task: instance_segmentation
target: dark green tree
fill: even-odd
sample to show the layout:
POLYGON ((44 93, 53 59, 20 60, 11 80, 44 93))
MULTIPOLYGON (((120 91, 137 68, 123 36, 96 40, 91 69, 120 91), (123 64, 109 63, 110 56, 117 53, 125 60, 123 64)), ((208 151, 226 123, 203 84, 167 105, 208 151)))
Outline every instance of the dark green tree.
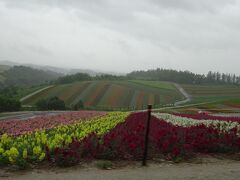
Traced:
POLYGON ((45 99, 41 99, 35 104, 37 108, 37 110, 64 110, 66 109, 65 102, 57 97, 50 97, 52 98, 45 99))
POLYGON ((0 96, 0 112, 8 112, 19 111, 21 108, 21 104, 19 100, 12 98, 11 98, 0 96))
POLYGON ((77 104, 73 105, 72 108, 73 110, 77 110, 84 109, 84 104, 82 100, 79 100, 77 104))
POLYGON ((44 111, 44 110, 48 110, 48 103, 47 99, 40 99, 39 102, 38 100, 36 104, 35 104, 37 108, 37 110, 44 111))
POLYGON ((48 102, 48 110, 64 110, 66 109, 65 104, 65 102, 57 97, 53 97, 49 99, 48 102))

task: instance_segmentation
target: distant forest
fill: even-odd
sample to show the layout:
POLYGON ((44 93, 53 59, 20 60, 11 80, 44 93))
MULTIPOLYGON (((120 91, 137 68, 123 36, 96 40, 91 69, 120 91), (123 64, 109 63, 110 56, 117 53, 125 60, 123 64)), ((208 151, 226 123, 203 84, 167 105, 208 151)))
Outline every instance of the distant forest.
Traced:
POLYGON ((208 74, 196 74, 189 71, 181 71, 166 69, 160 69, 160 68, 144 71, 134 71, 123 76, 120 76, 108 74, 104 74, 93 76, 86 73, 78 73, 71 75, 65 75, 51 71, 45 71, 23 66, 15 66, 4 71, 0 72, 0 89, 13 86, 18 87, 30 87, 35 85, 48 84, 62 84, 71 83, 79 81, 105 80, 134 80, 132 79, 145 80, 167 81, 185 84, 219 84, 240 85, 240 77, 234 74, 215 72, 210 71, 208 74))
POLYGON ((73 75, 69 75, 58 78, 59 79, 53 82, 60 84, 70 83, 78 81, 99 80, 128 80, 132 79, 145 80, 168 81, 179 83, 188 84, 221 84, 240 85, 240 76, 236 76, 235 74, 228 74, 216 72, 212 72, 210 71, 207 75, 199 74, 195 74, 191 72, 187 71, 180 71, 165 69, 161 69, 159 68, 154 70, 140 71, 134 71, 130 73, 125 76, 107 75, 101 75, 93 77, 85 73, 78 73, 73 75))
POLYGON ((127 73, 127 78, 131 79, 152 80, 166 81, 170 81, 178 83, 193 84, 225 84, 240 85, 240 76, 238 76, 234 74, 228 74, 217 72, 215 72, 209 71, 207 75, 200 74, 196 74, 189 71, 181 71, 156 68, 158 69, 153 70, 141 71, 134 71, 128 74, 127 73))

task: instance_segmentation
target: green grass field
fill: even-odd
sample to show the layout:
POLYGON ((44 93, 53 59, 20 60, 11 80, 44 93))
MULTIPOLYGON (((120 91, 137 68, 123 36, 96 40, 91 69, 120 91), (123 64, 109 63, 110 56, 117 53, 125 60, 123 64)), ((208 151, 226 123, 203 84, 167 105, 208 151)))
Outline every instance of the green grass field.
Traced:
POLYGON ((193 103, 212 102, 217 102, 230 101, 236 99, 240 99, 240 86, 224 85, 181 85, 187 92, 189 94, 192 96, 192 101, 189 103, 193 103))
POLYGON ((189 94, 190 94, 192 98, 190 102, 189 102, 183 105, 187 106, 182 108, 177 109, 173 109, 173 112, 184 112, 195 113, 199 111, 208 111, 214 113, 224 112, 225 113, 239 113, 240 111, 240 86, 224 85, 181 85, 185 90, 189 94))
POLYGON ((240 86, 224 85, 181 85, 187 92, 193 96, 240 96, 240 86))
POLYGON ((172 83, 165 82, 143 81, 87 81, 85 82, 78 82, 70 84, 56 85, 33 96, 27 99, 22 103, 25 105, 34 105, 39 99, 48 98, 53 96, 57 96, 64 101, 69 106, 76 104, 79 100, 83 101, 86 108, 95 109, 124 109, 122 110, 141 109, 146 108, 147 104, 151 103, 155 107, 159 107, 168 104, 173 104, 177 100, 183 99, 183 97, 175 87, 172 83))

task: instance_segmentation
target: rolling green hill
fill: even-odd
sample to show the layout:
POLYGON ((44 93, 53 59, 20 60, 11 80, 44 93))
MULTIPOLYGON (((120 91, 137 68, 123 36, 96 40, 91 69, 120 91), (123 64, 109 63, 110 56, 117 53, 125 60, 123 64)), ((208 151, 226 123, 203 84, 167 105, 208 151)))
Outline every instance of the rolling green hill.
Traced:
POLYGON ((240 86, 238 85, 181 85, 187 92, 189 94, 192 96, 192 101, 189 103, 193 103, 212 102, 223 102, 227 101, 229 102, 240 99, 240 86))
POLYGON ((57 96, 64 101, 69 106, 76 104, 80 100, 84 101, 84 106, 88 108, 99 109, 124 109, 128 110, 133 109, 141 109, 146 107, 149 103, 157 107, 168 104, 173 104, 177 100, 181 100, 183 98, 179 91, 178 91, 172 83, 165 82, 141 81, 85 81, 83 82, 78 82, 67 84, 55 85, 32 96, 23 101, 23 105, 34 105, 39 99, 57 96))

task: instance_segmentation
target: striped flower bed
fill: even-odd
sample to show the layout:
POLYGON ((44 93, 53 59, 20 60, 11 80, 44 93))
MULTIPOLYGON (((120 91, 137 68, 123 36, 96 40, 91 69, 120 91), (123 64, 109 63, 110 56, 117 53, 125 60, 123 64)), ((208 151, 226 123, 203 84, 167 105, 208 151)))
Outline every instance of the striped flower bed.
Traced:
POLYGON ((207 127, 213 127, 223 132, 229 132, 233 130, 236 130, 238 134, 239 136, 240 134, 240 124, 239 122, 231 121, 227 121, 212 119, 214 120, 207 119, 209 120, 203 119, 196 119, 185 117, 177 116, 172 114, 162 113, 153 113, 154 116, 160 119, 172 124, 176 126, 186 127, 190 127, 195 126, 204 125, 207 127))

